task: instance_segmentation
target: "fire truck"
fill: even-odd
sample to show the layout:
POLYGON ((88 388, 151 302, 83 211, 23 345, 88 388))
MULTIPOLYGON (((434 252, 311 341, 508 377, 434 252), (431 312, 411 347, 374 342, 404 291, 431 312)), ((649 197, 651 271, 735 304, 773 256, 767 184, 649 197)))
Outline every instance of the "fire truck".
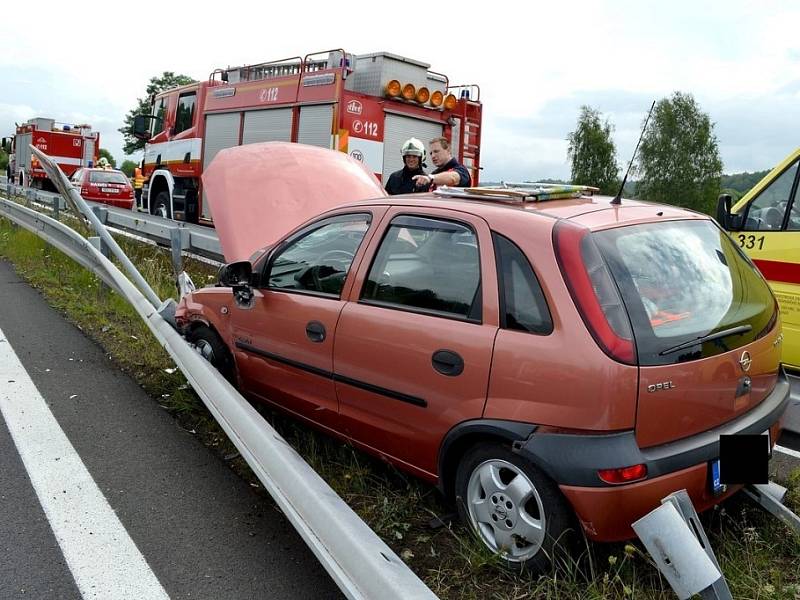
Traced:
POLYGON ((28 146, 32 145, 51 156, 69 178, 78 168, 88 166, 98 160, 99 150, 99 133, 93 133, 91 126, 85 124, 77 125, 60 123, 48 118, 34 118, 16 127, 15 135, 10 138, 10 145, 4 138, 4 147, 8 147, 10 156, 9 175, 20 185, 57 191, 28 146))
POLYGON ((337 49, 263 63, 214 70, 207 80, 161 92, 153 97, 151 115, 138 115, 133 126, 136 137, 146 140, 143 174, 147 178, 139 210, 188 222, 212 224, 214 220, 202 189, 201 174, 219 152, 228 147, 267 141, 298 142, 342 151, 363 162, 380 180, 404 166, 399 151, 404 140, 414 136, 425 142, 442 135, 450 141, 452 154, 470 170, 474 186, 479 180, 482 108, 479 85, 451 85, 446 75, 432 71, 427 63, 385 52, 356 55, 337 49))

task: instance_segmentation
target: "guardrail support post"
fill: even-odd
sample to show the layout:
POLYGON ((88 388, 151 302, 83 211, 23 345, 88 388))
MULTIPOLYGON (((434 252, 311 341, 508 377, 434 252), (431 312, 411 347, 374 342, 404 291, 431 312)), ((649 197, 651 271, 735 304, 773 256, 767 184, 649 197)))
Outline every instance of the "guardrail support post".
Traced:
POLYGON ((732 596, 690 498, 684 489, 663 498, 661 505, 631 525, 642 541, 659 569, 681 600, 686 600, 698 593, 703 599, 718 600, 732 600, 732 596))
POLYGON ((744 489, 745 494, 764 509, 772 514, 782 521, 800 536, 800 517, 783 504, 783 500, 787 491, 785 488, 774 482, 770 482, 767 484, 754 484, 746 486, 744 489))
POLYGON ((182 250, 188 250, 190 246, 189 242, 190 240, 189 231, 183 227, 170 228, 170 239, 172 262, 173 269, 176 275, 183 271, 182 258, 182 250))
MULTIPOLYGON (((92 210, 102 224, 106 224, 108 217, 108 212, 107 208, 100 206, 93 206, 92 210)), ((108 249, 105 243, 106 251, 104 251, 104 256, 108 249)))
POLYGON ((61 195, 56 195, 52 197, 52 211, 54 220, 59 220, 60 215, 60 211, 61 195))

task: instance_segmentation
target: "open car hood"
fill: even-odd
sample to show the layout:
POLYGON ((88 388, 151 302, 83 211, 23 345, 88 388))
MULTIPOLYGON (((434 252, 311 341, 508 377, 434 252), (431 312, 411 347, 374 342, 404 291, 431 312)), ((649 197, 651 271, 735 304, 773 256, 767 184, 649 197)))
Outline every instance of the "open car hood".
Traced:
POLYGON ((367 199, 383 197, 386 193, 374 175, 359 162, 344 153, 302 144, 283 142, 266 142, 223 149, 217 154, 202 176, 203 187, 212 212, 214 223, 226 261, 231 262, 248 259, 258 249, 275 243, 294 228, 313 217, 339 205, 367 199))

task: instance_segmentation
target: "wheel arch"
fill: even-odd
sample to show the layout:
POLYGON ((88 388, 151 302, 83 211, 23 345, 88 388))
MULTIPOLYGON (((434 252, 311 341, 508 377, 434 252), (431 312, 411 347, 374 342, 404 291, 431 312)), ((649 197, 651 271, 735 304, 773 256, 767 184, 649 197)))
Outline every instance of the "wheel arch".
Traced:
POLYGON ((229 381, 233 382, 240 382, 238 366, 235 355, 230 345, 221 331, 211 322, 204 318, 195 318, 184 327, 182 332, 187 342, 191 342, 191 337, 194 332, 204 327, 210 330, 218 339, 227 354, 227 357, 231 371, 229 381))
POLYGON ((167 191, 170 198, 170 214, 173 214, 173 193, 175 185, 175 180, 170 172, 162 169, 154 172, 150 179, 150 183, 148 191, 148 204, 151 214, 154 206, 156 197, 163 191, 167 191))
POLYGON ((440 447, 438 462, 439 488, 447 500, 452 501, 455 497, 455 491, 456 471, 461 458, 468 449, 480 443, 495 442, 509 445, 513 448, 514 443, 526 440, 538 426, 534 424, 492 419, 477 419, 460 423, 452 428, 445 437, 440 447))

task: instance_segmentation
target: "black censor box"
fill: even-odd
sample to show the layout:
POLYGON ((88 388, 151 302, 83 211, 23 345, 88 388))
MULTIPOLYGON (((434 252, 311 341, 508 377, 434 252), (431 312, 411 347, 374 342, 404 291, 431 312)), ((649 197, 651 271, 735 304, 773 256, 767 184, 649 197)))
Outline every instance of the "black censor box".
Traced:
POLYGON ((720 461, 719 470, 720 484, 768 484, 768 463, 770 455, 770 440, 768 435, 720 435, 720 461))

